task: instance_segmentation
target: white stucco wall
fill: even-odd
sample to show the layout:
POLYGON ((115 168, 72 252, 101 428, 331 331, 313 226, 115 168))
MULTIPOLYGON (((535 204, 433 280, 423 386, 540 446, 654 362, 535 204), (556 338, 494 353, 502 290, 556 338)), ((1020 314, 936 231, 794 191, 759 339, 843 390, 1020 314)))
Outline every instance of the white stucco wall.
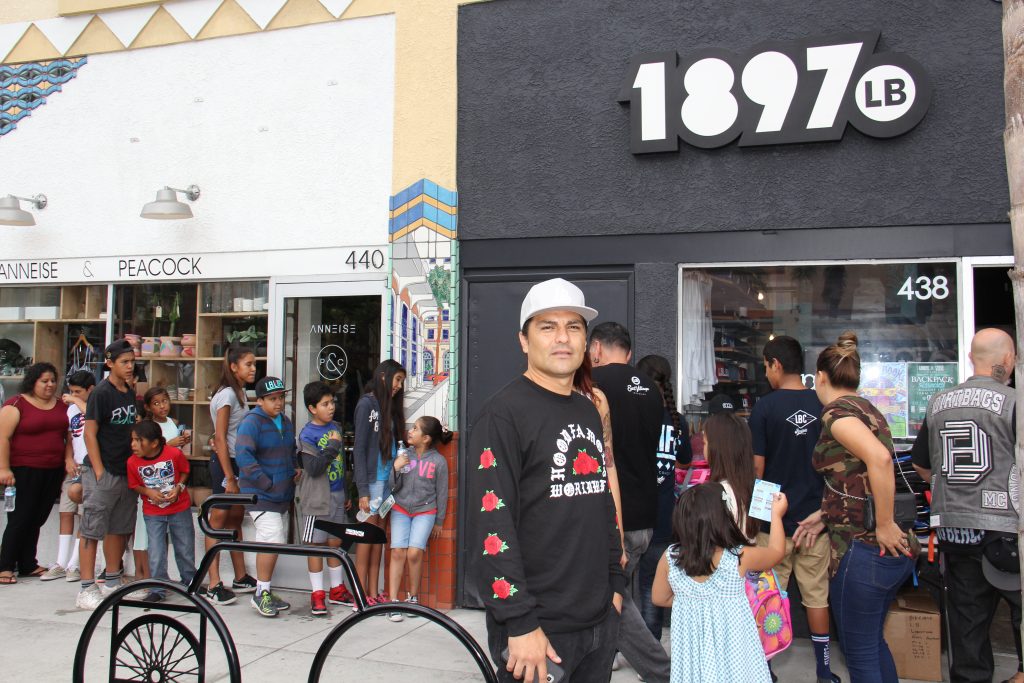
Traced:
POLYGON ((0 260, 287 249, 386 243, 392 163, 395 41, 393 16, 383 16, 89 57, 77 76, 0 141, 0 194, 47 195, 51 205, 36 214, 36 227, 0 227, 0 260), (164 185, 182 187, 198 183, 203 196, 192 206, 195 218, 185 221, 156 221, 139 218, 141 208, 164 185))

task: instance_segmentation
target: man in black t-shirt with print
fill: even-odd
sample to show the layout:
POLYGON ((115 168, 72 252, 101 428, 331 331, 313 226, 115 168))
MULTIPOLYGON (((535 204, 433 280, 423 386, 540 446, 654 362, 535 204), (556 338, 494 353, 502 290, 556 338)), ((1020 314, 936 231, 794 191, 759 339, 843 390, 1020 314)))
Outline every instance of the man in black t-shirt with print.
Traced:
MULTIPOLYGON (((820 433, 822 406, 814 390, 803 385, 804 358, 801 344, 792 337, 781 335, 767 341, 762 353, 767 379, 773 391, 755 403, 749 418, 757 477, 778 484, 791 503, 783 520, 786 536, 786 555, 775 569, 781 587, 787 587, 791 574, 795 575, 807 615, 816 661, 816 675, 818 683, 830 683, 840 680, 830 670, 829 572, 830 545, 826 534, 809 532, 800 526, 801 522, 817 519, 822 503, 823 479, 812 467, 811 458, 820 433)), ((762 521, 762 529, 757 538, 758 546, 768 546, 769 523, 762 521)))
POLYGON ((664 407, 660 391, 651 379, 631 365, 631 337, 628 330, 617 322, 604 322, 591 331, 589 346, 594 383, 606 396, 610 413, 613 453, 620 492, 625 549, 627 560, 625 571, 627 586, 617 647, 639 676, 649 683, 669 681, 670 660, 664 649, 647 627, 636 603, 633 581, 640 559, 652 540, 658 509, 658 452, 664 407))
POLYGON ((129 385, 134 372, 134 351, 126 340, 116 340, 105 349, 105 362, 110 374, 91 393, 86 408, 84 434, 88 455, 83 464, 83 508, 80 533, 80 556, 81 590, 76 599, 76 607, 93 611, 103 599, 94 577, 98 543, 102 540, 106 565, 105 574, 107 589, 118 588, 123 571, 122 560, 127 537, 134 532, 137 512, 137 494, 128 488, 126 464, 131 452, 131 433, 137 418, 136 395, 129 385))
POLYGON ((470 537, 469 556, 477 558, 473 573, 487 612, 488 647, 501 681, 546 679, 549 665, 560 666, 572 681, 608 681, 610 674, 625 583, 619 561, 621 550, 613 500, 608 485, 601 419, 593 403, 574 389, 574 375, 582 364, 586 347, 586 325, 598 312, 586 306, 583 293, 573 284, 559 278, 534 285, 521 307, 519 342, 527 360, 527 370, 488 400, 471 426, 469 438, 470 537))

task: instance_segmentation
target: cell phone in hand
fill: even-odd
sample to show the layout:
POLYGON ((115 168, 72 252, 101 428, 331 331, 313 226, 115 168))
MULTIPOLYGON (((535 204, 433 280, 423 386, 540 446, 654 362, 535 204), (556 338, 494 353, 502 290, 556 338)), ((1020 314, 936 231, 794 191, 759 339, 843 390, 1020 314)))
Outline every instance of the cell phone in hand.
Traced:
MULTIPOLYGON (((561 666, 548 658, 547 661, 547 683, 559 683, 563 680, 565 673, 561 666)), ((507 664, 509 657, 509 649, 506 647, 501 654, 502 664, 507 664)), ((539 677, 532 682, 524 682, 527 683, 535 683, 539 681, 539 677)))

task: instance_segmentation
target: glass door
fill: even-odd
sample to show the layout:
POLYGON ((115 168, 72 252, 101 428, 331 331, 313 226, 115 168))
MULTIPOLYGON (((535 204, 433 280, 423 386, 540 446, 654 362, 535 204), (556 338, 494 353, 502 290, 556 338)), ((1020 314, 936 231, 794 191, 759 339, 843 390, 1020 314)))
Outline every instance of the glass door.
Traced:
POLYGON ((302 392, 307 383, 321 380, 334 390, 337 406, 335 418, 347 435, 352 433, 352 421, 355 405, 381 358, 383 331, 383 286, 378 282, 352 282, 348 283, 311 283, 280 285, 276 286, 278 342, 274 355, 276 369, 289 391, 286 412, 299 432, 309 419, 303 403, 302 392))

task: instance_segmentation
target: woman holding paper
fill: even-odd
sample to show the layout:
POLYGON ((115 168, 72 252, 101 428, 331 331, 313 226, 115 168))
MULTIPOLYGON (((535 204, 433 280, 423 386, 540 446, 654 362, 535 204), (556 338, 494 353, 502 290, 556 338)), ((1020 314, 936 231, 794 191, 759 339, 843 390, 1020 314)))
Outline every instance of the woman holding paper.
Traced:
POLYGON ((848 331, 818 356, 815 389, 823 406, 822 431, 811 462, 826 479, 820 518, 800 524, 812 532, 820 531, 821 523, 828 529, 832 552, 830 602, 853 683, 898 682, 895 666, 882 632, 889 603, 912 572, 916 539, 899 528, 894 520, 895 487, 892 438, 886 420, 870 402, 856 395, 861 376, 856 334, 848 331))

